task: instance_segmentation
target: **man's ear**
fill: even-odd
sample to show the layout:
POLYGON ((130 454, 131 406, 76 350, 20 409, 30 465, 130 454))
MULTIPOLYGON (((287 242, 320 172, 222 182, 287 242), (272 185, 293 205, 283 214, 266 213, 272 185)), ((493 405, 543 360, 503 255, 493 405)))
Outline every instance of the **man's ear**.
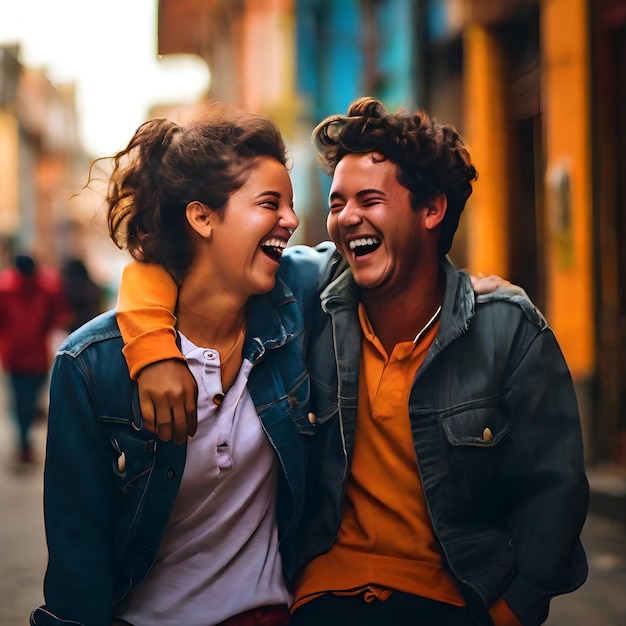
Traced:
POLYGON ((214 212, 210 207, 198 201, 191 201, 186 208, 186 214, 187 220, 193 230, 206 239, 210 238, 212 233, 214 212))
POLYGON ((445 216, 447 208, 447 198, 444 194, 440 194, 430 199, 426 204, 426 214, 424 224, 427 229, 431 230, 437 227, 442 221, 445 216))

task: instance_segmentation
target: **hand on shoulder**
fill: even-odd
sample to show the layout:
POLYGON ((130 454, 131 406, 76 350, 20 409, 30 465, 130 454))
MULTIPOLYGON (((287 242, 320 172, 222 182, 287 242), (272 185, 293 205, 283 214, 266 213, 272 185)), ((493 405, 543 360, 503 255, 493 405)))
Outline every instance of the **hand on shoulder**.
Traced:
POLYGON ((472 286, 476 294, 481 295, 490 293, 501 287, 511 288, 515 286, 511 282, 496 275, 485 276, 481 273, 476 274, 470 274, 472 286))

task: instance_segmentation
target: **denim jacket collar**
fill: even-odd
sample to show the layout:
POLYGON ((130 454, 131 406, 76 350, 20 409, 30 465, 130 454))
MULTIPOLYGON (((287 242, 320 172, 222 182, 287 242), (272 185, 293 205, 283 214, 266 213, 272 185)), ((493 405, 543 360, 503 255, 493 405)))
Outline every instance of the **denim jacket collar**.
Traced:
POLYGON ((248 317, 246 338, 243 350, 243 357, 254 363, 264 355, 266 350, 278 348, 290 341, 302 332, 302 319, 297 313, 297 307, 293 306, 295 298, 292 292, 281 279, 277 279, 275 287, 269 294, 264 294, 252 297, 248 304, 248 317))

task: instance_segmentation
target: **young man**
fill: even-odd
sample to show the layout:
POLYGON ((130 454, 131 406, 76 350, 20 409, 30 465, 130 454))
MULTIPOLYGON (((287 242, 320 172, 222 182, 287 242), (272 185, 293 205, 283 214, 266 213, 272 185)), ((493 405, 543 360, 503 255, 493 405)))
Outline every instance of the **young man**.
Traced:
MULTIPOLYGON (((464 142, 452 127, 439 125, 422 112, 389 114, 375 98, 355 100, 346 116, 330 116, 313 133, 323 171, 332 176, 328 229, 335 246, 296 247, 284 255, 279 273, 301 304, 309 331, 307 351, 315 432, 311 445, 299 563, 295 571, 292 622, 295 626, 333 625, 536 625, 546 620, 551 597, 577 589, 586 579, 587 565, 579 537, 587 510, 588 486, 584 471, 580 424, 572 380, 556 340, 546 321, 518 289, 501 289, 476 297, 468 274, 456 270, 447 257, 460 216, 477 175, 464 142)), ((172 342, 159 355, 141 353, 142 332, 172 325, 159 307, 140 312, 148 299, 173 308, 153 281, 142 298, 131 292, 141 286, 142 267, 131 268, 120 298, 120 322, 130 342, 127 355, 135 366, 177 356, 172 342)), ((146 368, 139 380, 145 419, 166 425, 157 432, 179 437, 193 403, 191 386, 165 379, 165 372, 180 366, 168 362, 146 368)))

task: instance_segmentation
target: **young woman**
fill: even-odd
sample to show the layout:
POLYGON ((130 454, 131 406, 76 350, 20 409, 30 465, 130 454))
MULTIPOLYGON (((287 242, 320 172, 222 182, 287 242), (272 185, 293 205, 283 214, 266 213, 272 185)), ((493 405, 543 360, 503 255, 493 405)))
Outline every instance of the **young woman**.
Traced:
MULTIPOLYGON (((143 426, 136 388, 122 353, 123 344, 113 311, 104 314, 75 331, 58 350, 52 374, 44 500, 49 562, 44 584, 45 605, 32 612, 30 625, 84 624, 90 626, 147 625, 287 624, 290 595, 284 579, 292 566, 294 531, 303 506, 305 444, 312 427, 308 418, 309 381, 302 354, 303 315, 288 288, 274 277, 284 249, 297 224, 283 141, 277 127, 265 118, 213 104, 198 120, 184 127, 160 118, 144 124, 114 158, 107 199, 110 236, 136 259, 168 270, 179 289, 175 338, 197 383, 199 412, 195 437, 162 441, 143 426)), ((157 333, 149 346, 163 340, 157 333)))

